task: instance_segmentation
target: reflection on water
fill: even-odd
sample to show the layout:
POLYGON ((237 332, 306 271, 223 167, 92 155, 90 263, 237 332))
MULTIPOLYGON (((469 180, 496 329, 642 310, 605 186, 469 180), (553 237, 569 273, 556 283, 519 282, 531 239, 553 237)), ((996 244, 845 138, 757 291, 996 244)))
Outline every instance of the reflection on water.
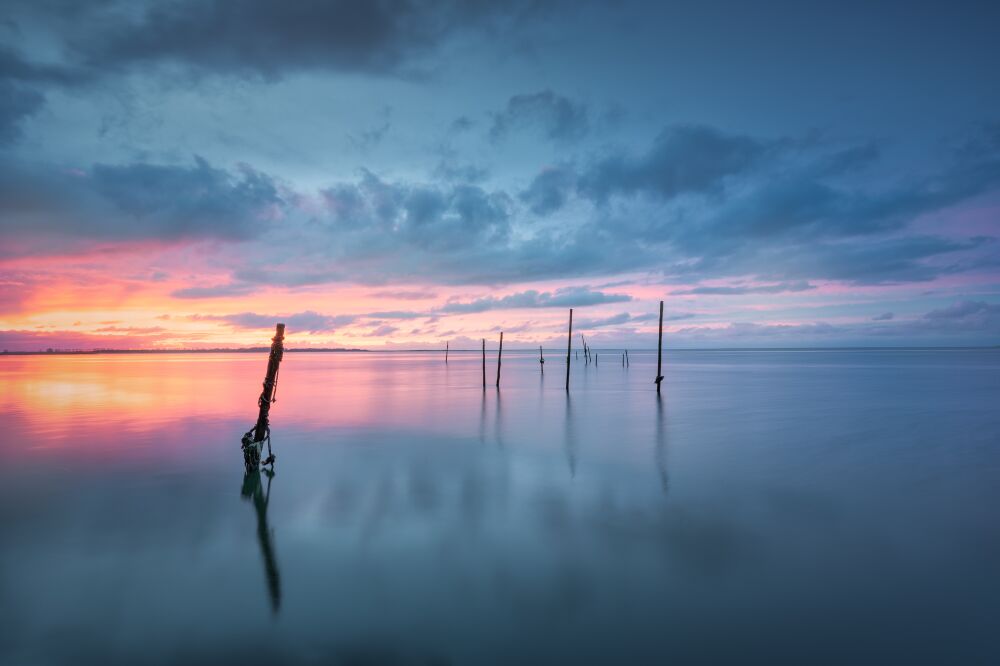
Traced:
POLYGON ((661 394, 657 392, 656 399, 656 428, 655 447, 654 452, 656 465, 659 472, 662 488, 665 496, 669 488, 669 479, 667 467, 666 452, 666 441, 665 436, 663 398, 661 394))
POLYGON ((504 353, 503 391, 482 388, 481 356, 451 350, 447 366, 439 354, 287 354, 282 369, 282 394, 271 415, 283 449, 277 475, 244 475, 238 440, 253 412, 263 356, 213 355, 0 358, 0 403, 6 478, 0 487, 0 663, 650 663, 710 661, 822 663, 993 663, 999 647, 993 624, 1000 610, 1000 527, 994 517, 1000 486, 1000 352, 688 352, 668 355, 662 397, 654 391, 655 354, 630 353, 629 366, 574 363, 569 395, 564 391, 564 357, 549 355, 549 383, 539 373, 537 351, 504 353))
POLYGON ((264 565, 266 582, 273 611, 277 612, 280 607, 281 596, 280 577, 272 543, 272 533, 268 526, 267 510, 270 499, 271 486, 275 473, 272 469, 263 468, 259 470, 245 473, 241 490, 241 497, 253 502, 257 520, 257 536, 264 565), (262 489, 261 473, 267 478, 266 489, 262 489))

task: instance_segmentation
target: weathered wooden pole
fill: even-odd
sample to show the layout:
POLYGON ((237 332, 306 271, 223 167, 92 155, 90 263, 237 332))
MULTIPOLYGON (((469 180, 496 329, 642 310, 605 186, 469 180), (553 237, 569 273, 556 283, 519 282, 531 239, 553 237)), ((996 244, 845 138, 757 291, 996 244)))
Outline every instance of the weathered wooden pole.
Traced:
POLYGON ((269 427, 269 412, 270 406, 275 400, 275 394, 278 371, 283 355, 283 343, 285 324, 278 322, 269 355, 268 364, 261 394, 258 399, 259 412, 257 421, 254 427, 242 436, 241 443, 246 468, 248 472, 258 469, 264 441, 268 440, 269 456, 263 464, 274 463, 274 456, 270 452, 269 427))
POLYGON ((445 359, 447 365, 448 362, 449 351, 450 343, 448 342, 446 342, 446 354, 445 359))
POLYGON ((483 389, 486 390, 486 366, 485 343, 485 339, 482 339, 482 381, 483 389))
POLYGON ((544 359, 542 346, 540 346, 539 349, 540 358, 539 359, 540 364, 541 374, 544 374, 544 365, 545 361, 544 359))
POLYGON ((622 367, 625 367, 625 355, 623 351, 622 358, 622 367))
POLYGON ((627 369, 629 366, 629 359, 627 349, 625 351, 625 363, 627 369))
POLYGON ((572 307, 569 311, 569 326, 567 342, 567 359, 566 382, 565 388, 568 393, 569 387, 570 376, 571 356, 572 326, 573 309, 572 311, 572 307))
POLYGON ((501 330, 500 335, 500 341, 498 351, 498 362, 497 369, 496 388, 499 388, 500 384, 500 376, 502 351, 503 333, 501 330))
POLYGON ((658 356, 657 375, 655 380, 658 395, 660 393, 661 383, 664 378, 662 375, 662 346, 663 324, 663 300, 660 301, 659 320, 658 351, 658 356))

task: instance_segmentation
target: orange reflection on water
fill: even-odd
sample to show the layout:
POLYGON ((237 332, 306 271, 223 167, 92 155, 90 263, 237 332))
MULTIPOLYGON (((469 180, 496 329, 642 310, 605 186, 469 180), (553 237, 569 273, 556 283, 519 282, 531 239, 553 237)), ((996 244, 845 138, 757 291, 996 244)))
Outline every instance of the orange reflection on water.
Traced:
MULTIPOLYGON (((12 446, 17 453, 68 451, 94 456, 115 455, 135 449, 148 449, 169 438, 169 450, 187 450, 207 444, 206 438, 238 438, 257 418, 257 401, 267 361, 267 352, 228 354, 127 354, 0 356, 0 403, 3 415, 19 436, 12 446)), ((283 427, 313 430, 331 427, 381 427, 399 430, 439 414, 442 424, 452 418, 447 402, 435 388, 445 381, 444 371, 468 377, 470 389, 477 388, 479 370, 475 359, 453 359, 449 369, 424 357, 408 362, 404 355, 394 354, 392 359, 376 354, 287 354, 282 363, 271 421, 277 434, 283 427)))

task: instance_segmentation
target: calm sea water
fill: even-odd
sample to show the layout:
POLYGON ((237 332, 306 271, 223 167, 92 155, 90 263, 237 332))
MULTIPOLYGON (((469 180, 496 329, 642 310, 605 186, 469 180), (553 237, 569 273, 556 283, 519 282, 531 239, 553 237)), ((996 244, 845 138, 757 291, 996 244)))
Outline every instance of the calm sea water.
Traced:
POLYGON ((550 351, 544 377, 533 354, 505 354, 500 391, 492 354, 483 391, 479 353, 420 353, 286 354, 272 416, 275 475, 244 478, 238 437, 252 425, 267 354, 0 357, 0 664, 330 663, 365 664, 794 662, 799 663, 1000 663, 1000 351, 896 351, 674 352, 667 354, 662 398, 654 392, 655 354, 633 354, 627 370, 615 354, 601 353, 596 366, 574 363, 571 392, 564 392, 565 353, 550 351))

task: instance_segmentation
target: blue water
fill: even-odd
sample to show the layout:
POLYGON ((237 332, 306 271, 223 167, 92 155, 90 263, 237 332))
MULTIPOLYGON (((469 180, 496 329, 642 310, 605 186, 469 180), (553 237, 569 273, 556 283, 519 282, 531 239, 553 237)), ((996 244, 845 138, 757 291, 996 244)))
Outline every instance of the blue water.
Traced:
POLYGON ((182 664, 767 663, 1000 663, 1000 351, 675 351, 666 354, 662 397, 654 391, 655 354, 632 353, 628 369, 613 352, 600 352, 597 365, 574 361, 569 394, 565 390, 565 351, 550 350, 543 376, 534 354, 505 352, 499 392, 494 388, 496 365, 491 351, 485 392, 478 353, 414 353, 286 354, 272 416, 275 475, 244 478, 238 437, 251 426, 267 355, 243 354, 0 357, 0 449, 5 459, 0 495, 0 664, 182 664))

